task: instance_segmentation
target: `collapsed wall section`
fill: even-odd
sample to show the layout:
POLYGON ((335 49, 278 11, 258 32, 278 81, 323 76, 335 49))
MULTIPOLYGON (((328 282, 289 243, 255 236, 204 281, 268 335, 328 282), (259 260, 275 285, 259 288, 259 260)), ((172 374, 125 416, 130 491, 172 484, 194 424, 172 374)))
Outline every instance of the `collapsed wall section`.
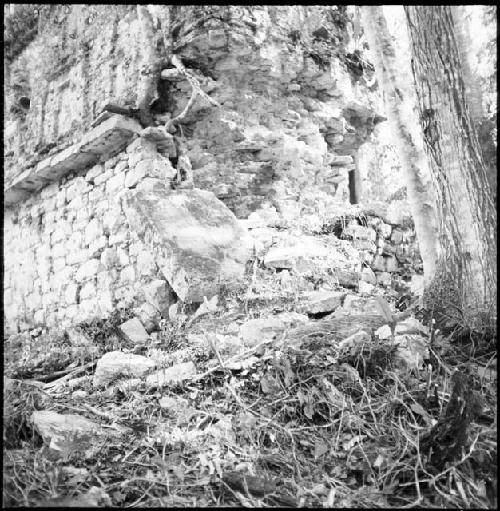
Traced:
POLYGON ((115 308, 139 306, 137 313, 147 324, 159 313, 146 303, 145 290, 151 282, 163 281, 163 293, 171 292, 150 251, 130 228, 121 207, 118 195, 125 189, 148 185, 149 180, 173 178, 175 172, 168 159, 158 153, 153 143, 138 138, 122 152, 104 162, 78 172, 69 173, 33 194, 26 200, 6 210, 4 217, 4 313, 7 327, 24 329, 36 326, 63 326, 97 317, 107 317, 115 308))

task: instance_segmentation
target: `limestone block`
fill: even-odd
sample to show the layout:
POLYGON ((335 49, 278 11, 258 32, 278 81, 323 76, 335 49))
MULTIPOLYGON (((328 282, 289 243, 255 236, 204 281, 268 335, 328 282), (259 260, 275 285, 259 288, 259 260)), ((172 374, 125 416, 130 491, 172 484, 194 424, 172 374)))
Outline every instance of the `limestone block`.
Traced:
POLYGON ((74 272, 73 268, 69 267, 65 267, 59 271, 54 273, 50 281, 53 289, 59 291, 65 287, 68 283, 72 277, 74 272))
POLYGON ((118 174, 112 177, 107 181, 106 186, 106 193, 110 194, 115 193, 121 189, 124 188, 125 184, 125 174, 123 173, 118 173, 118 174))
POLYGON ((377 280, 377 284, 380 285, 387 287, 391 285, 392 278, 390 273, 388 272, 383 271, 381 272, 377 272, 376 274, 377 280))
POLYGON ((147 302, 154 306, 162 315, 164 317, 168 317, 168 310, 171 304, 171 298, 169 286, 165 280, 156 279, 142 287, 147 302))
POLYGON ((348 155, 343 155, 345 156, 337 156, 333 158, 330 162, 331 167, 332 166, 346 166, 352 164, 353 164, 354 161, 352 156, 348 155))
POLYGON ((100 174, 94 178, 94 184, 95 186, 99 186, 105 184, 108 180, 112 178, 113 174, 113 170, 112 169, 108 169, 100 174))
POLYGON ((70 224, 66 222, 59 222, 51 237, 52 244, 68 239, 72 233, 72 229, 70 224))
POLYGON ((79 309, 78 305, 72 304, 66 308, 66 317, 71 320, 77 317, 79 313, 79 309))
POLYGON ((103 235, 102 235, 91 243, 90 243, 88 251, 89 257, 94 258, 100 257, 102 253, 102 251, 106 248, 107 244, 107 237, 103 235))
POLYGON ((104 268, 109 269, 119 264, 119 261, 116 249, 112 248, 105 248, 102 253, 101 256, 100 261, 104 268))
POLYGON ((83 208, 84 206, 84 201, 82 195, 78 195, 72 199, 67 205, 66 210, 69 211, 75 211, 75 212, 83 208))
POLYGON ((175 192, 130 190, 124 197, 124 210, 131 227, 144 243, 146 239, 155 240, 151 251, 166 278, 182 301, 202 301, 203 296, 211 297, 216 294, 223 283, 230 285, 243 278, 246 263, 250 255, 252 242, 248 234, 240 225, 232 212, 210 192, 194 189, 175 192))
POLYGON ((397 244, 401 244, 403 241, 403 231, 395 228, 392 232, 390 239, 391 239, 391 242, 397 245, 397 244))
POLYGON ((95 298, 94 296, 92 299, 82 300, 78 307, 79 320, 84 321, 88 321, 97 316, 97 308, 95 298))
POLYGON ((130 259, 127 253, 123 248, 120 247, 116 249, 116 252, 118 259, 119 264, 124 267, 130 264, 130 259))
POLYGON ((63 257, 58 257, 53 259, 52 266, 54 272, 60 272, 66 265, 66 260, 65 256, 61 256, 63 257))
POLYGON ((33 311, 41 307, 42 303, 41 302, 41 298, 40 294, 36 293, 29 293, 25 298, 25 303, 28 310, 33 311))
POLYGON ((393 272, 397 271, 399 265, 396 257, 392 256, 387 256, 381 255, 383 256, 377 254, 374 259, 372 264, 372 268, 374 271, 387 272, 393 272))
POLYGON ((133 310, 134 312, 144 326, 145 330, 150 333, 157 329, 159 322, 162 317, 158 310, 154 306, 149 303, 144 303, 138 308, 133 310))
POLYGON ((66 305, 71 305, 76 303, 78 294, 78 290, 79 286, 78 286, 74 283, 70 283, 66 288, 64 295, 64 297, 66 305))
POLYGON ((376 242, 376 234, 375 230, 369 227, 365 227, 360 225, 355 221, 351 221, 348 225, 343 234, 346 236, 351 237, 356 240, 367 240, 372 242, 376 242))
POLYGON ((377 231, 384 239, 388 239, 391 237, 392 227, 390 224, 387 224, 383 222, 381 222, 377 227, 377 231))
POLYGON ((89 245, 103 234, 103 229, 101 223, 97 218, 93 218, 88 224, 85 229, 85 244, 89 245))
POLYGON ((33 318, 35 325, 40 326, 45 324, 45 313, 43 309, 39 309, 41 310, 38 310, 34 313, 33 318))
POLYGON ((120 273, 120 281, 122 284, 125 283, 130 283, 135 281, 135 271, 133 266, 128 266, 123 269, 120 273))
MULTIPOLYGON (((147 127, 141 132, 140 136, 146 140, 152 142, 156 145, 158 152, 168 157, 175 157, 177 154, 176 148, 173 136, 164 129, 157 127, 147 127)), ((208 92, 205 88, 204 90, 208 92)))
POLYGON ((140 276, 145 276, 154 275, 157 270, 157 266, 153 257, 148 251, 142 250, 137 256, 137 270, 140 276))
POLYGON ((365 314, 372 315, 379 315, 380 313, 374 300, 370 298, 364 297, 360 297, 359 295, 349 294, 345 298, 342 308, 336 310, 336 314, 337 312, 341 315, 361 315, 365 314))
POLYGON ((44 187, 40 190, 40 196, 42 200, 44 200, 54 196, 59 192, 59 188, 58 183, 51 183, 44 187))
POLYGON ((82 287, 80 291, 80 298, 81 300, 85 300, 93 298, 96 296, 96 288, 94 282, 86 282, 82 287))
POLYGON ((376 276, 372 269, 368 267, 365 267, 361 272, 360 276, 360 280, 367 283, 374 284, 376 283, 376 276))
POLYGON ((84 193, 89 191, 90 189, 88 184, 83 177, 80 176, 73 179, 68 187, 66 191, 66 198, 68 202, 72 201, 75 197, 80 196, 84 193))
POLYGON ((377 246, 373 241, 362 239, 354 239, 353 242, 353 247, 361 251, 367 251, 373 253, 377 252, 376 251, 377 246))
POLYGON ((109 236, 109 240, 108 241, 110 246, 120 245, 125 243, 129 238, 129 232, 126 230, 120 230, 122 231, 116 233, 109 236))
POLYGON ((93 380, 93 386, 96 387, 107 385, 117 378, 124 377, 140 377, 156 367, 156 363, 152 360, 144 356, 125 353, 119 351, 107 352, 98 362, 93 380))
POLYGON ((304 297, 306 301, 300 306, 299 311, 305 313, 314 314, 332 312, 338 307, 341 306, 345 293, 341 292, 321 291, 307 292, 304 297))
POLYGON ((102 174, 104 172, 104 168, 102 164, 97 164, 90 168, 87 172, 85 176, 85 180, 89 183, 94 184, 95 178, 102 174))
POLYGON ((357 289, 359 280, 359 273, 351 271, 338 269, 334 272, 337 278, 340 286, 347 288, 357 289))
POLYGON ((128 166, 128 158, 125 159, 120 161, 119 161, 116 165, 114 169, 115 175, 125 172, 128 166))
POLYGON ((114 310, 114 303, 113 296, 112 292, 108 289, 99 292, 97 296, 97 305, 100 312, 100 315, 104 317, 110 315, 114 310))
POLYGON ((119 160, 117 156, 113 156, 113 157, 107 159, 104 163, 104 169, 106 170, 110 169, 114 169, 119 160))
POLYGON ((373 291, 375 286, 373 284, 360 280, 358 284, 358 292, 362 295, 368 295, 372 294, 373 291))
POLYGON ((82 265, 76 272, 75 277, 76 282, 82 282, 86 280, 90 279, 97 275, 100 270, 101 266, 99 259, 93 259, 89 260, 82 265))
POLYGON ((387 206, 387 210, 385 218, 386 222, 393 225, 398 225, 402 226, 411 225, 412 221, 412 217, 407 202, 403 200, 399 200, 390 202, 387 206))
POLYGON ((149 335, 142 324, 139 319, 133 318, 120 325, 120 329, 123 333, 127 339, 134 343, 144 343, 149 339, 149 335))
POLYGON ((117 205, 112 205, 104 215, 103 220, 103 224, 105 231, 110 234, 114 234, 118 227, 124 223, 125 219, 122 213, 121 208, 117 205))
POLYGON ((153 191, 157 191, 160 193, 169 193, 170 188, 165 180, 156 178, 145 177, 137 184, 136 189, 138 191, 146 191, 144 192, 153 191))
POLYGON ((89 455, 94 452, 100 443, 99 436, 104 437, 111 435, 117 437, 117 432, 107 428, 105 429, 97 423, 90 420, 82 416, 73 414, 60 414, 56 412, 47 410, 41 410, 32 412, 31 419, 36 429, 40 434, 45 442, 49 444, 49 449, 54 453, 64 458, 74 453, 83 453, 89 455))
POLYGON ((69 265, 80 265, 86 262, 89 258, 89 250, 85 248, 79 248, 75 245, 75 249, 68 252, 66 258, 66 263, 69 265))

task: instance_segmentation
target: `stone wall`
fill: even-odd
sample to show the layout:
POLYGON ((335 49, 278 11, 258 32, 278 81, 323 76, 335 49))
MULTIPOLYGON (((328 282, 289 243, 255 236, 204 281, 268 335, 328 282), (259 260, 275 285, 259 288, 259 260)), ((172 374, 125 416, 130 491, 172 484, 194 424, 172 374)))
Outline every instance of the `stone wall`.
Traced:
MULTIPOLYGON (((196 98, 182 124, 197 186, 212 190, 240 217, 245 217, 256 207, 271 198, 279 208, 291 200, 299 200, 307 188, 315 187, 343 202, 347 196, 347 175, 354 167, 352 157, 381 120, 379 95, 368 88, 350 63, 348 50, 351 39, 349 17, 343 6, 336 11, 322 6, 173 6, 167 26, 166 8, 157 5, 156 14, 163 31, 168 26, 174 52, 180 56, 189 72, 198 79, 202 89, 222 106, 216 109, 201 97, 196 98)), ((15 90, 20 83, 31 101, 30 109, 21 116, 8 112, 6 135, 6 178, 10 181, 48 155, 57 153, 83 136, 105 103, 114 102, 124 106, 134 106, 144 57, 135 9, 129 6, 60 6, 52 9, 41 33, 9 68, 7 90, 15 90)), ((158 111, 163 119, 178 116, 191 98, 192 90, 187 80, 166 78, 158 84, 158 111)), ((8 95, 8 107, 18 99, 19 91, 8 95)))
MULTIPOLYGON (((175 145, 184 144, 195 187, 212 192, 242 220, 262 206, 273 206, 288 225, 310 217, 320 225, 331 217, 331 209, 348 202, 348 177, 377 124, 384 120, 378 92, 368 83, 373 73, 353 64, 353 36, 347 9, 318 6, 187 6, 155 6, 155 21, 170 39, 171 48, 213 104, 200 94, 193 98, 193 85, 166 60, 153 115, 158 125, 164 124, 190 106, 165 150, 143 136, 132 142, 128 139, 140 131, 140 127, 90 128, 104 103, 112 102, 134 107, 144 58, 135 6, 57 6, 51 9, 42 32, 7 69, 7 117, 5 147, 5 250, 4 313, 7 324, 23 330, 35 325, 64 325, 107 314, 116 307, 128 305, 141 309, 135 313, 150 322, 155 315, 144 287, 152 284, 168 295, 171 291, 150 253, 130 228, 119 203, 120 193, 133 187, 152 187, 157 180, 172 181, 179 158, 175 145), (30 98, 30 109, 20 116, 8 108, 17 102, 20 90, 30 98)), ((392 272, 391 254, 386 242, 383 255, 370 234, 366 249, 378 271, 392 272)))
POLYGON ((167 158, 158 153, 153 143, 137 138, 123 152, 103 162, 76 173, 70 173, 32 195, 26 200, 6 210, 4 218, 4 243, 7 256, 4 261, 4 315, 8 326, 23 329, 39 325, 62 326, 96 317, 105 317, 117 307, 140 306, 138 316, 150 318, 156 314, 146 302, 144 292, 148 284, 162 280, 167 291, 168 285, 159 271, 150 251, 129 228, 120 203, 120 191, 147 185, 149 180, 172 178, 176 173, 167 158))

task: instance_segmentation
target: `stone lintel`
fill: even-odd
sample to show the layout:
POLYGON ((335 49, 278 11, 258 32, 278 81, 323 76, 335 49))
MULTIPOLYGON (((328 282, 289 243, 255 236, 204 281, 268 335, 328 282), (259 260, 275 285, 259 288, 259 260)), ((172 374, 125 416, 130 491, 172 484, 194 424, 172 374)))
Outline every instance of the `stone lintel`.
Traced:
POLYGON ((37 165, 23 171, 11 182, 6 184, 4 191, 4 206, 9 207, 48 184, 57 180, 69 172, 77 172, 95 163, 99 160, 105 160, 116 154, 126 146, 134 135, 140 133, 142 128, 136 120, 120 115, 114 115, 83 136, 81 141, 54 155, 41 161, 37 165))

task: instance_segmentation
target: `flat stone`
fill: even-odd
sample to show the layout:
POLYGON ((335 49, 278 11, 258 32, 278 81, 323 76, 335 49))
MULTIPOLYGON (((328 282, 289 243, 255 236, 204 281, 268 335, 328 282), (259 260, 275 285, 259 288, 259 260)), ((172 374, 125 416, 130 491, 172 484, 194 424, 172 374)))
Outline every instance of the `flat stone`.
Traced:
POLYGON ((286 326, 284 322, 280 319, 271 317, 269 318, 259 318, 250 320, 241 325, 240 330, 240 335, 245 346, 252 347, 261 342, 268 339, 273 339, 283 332, 286 326))
POLYGON ((190 378, 196 374, 196 368, 193 362, 189 361, 189 362, 175 364, 169 368, 161 369, 151 374, 146 377, 146 383, 148 386, 161 387, 170 384, 176 384, 190 378))
POLYGON ((305 297, 307 301, 301 305, 300 310, 301 312, 305 312, 310 314, 314 314, 332 312, 338 307, 341 306, 343 298, 345 297, 345 293, 340 292, 320 291, 314 291, 306 294, 305 297))
POLYGON ((165 278, 181 300, 191 302, 202 302, 204 296, 210 298, 219 292, 221 285, 225 284, 230 287, 243 279, 246 261, 250 258, 252 247, 252 240, 245 229, 240 225, 232 212, 210 192, 195 189, 171 192, 165 189, 145 191, 135 189, 125 193, 123 199, 124 209, 131 228, 150 250, 165 278))
POLYGON ((133 318, 120 325, 120 329, 123 333, 131 342, 136 343, 143 343, 147 341, 149 337, 147 332, 142 324, 139 319, 133 318))
POLYGON ((113 351, 107 353, 98 361, 93 380, 94 387, 104 386, 108 384, 118 377, 141 377, 150 370, 156 367, 156 362, 144 356, 120 352, 122 351, 113 351))
POLYGON ((116 436, 116 432, 112 430, 103 428, 98 424, 84 417, 74 414, 60 414, 53 411, 43 410, 45 411, 33 411, 31 418, 36 429, 40 434, 45 442, 49 443, 49 449, 63 457, 69 456, 71 454, 77 452, 82 452, 88 454, 98 446, 99 442, 97 437, 103 435, 111 435, 116 436))

